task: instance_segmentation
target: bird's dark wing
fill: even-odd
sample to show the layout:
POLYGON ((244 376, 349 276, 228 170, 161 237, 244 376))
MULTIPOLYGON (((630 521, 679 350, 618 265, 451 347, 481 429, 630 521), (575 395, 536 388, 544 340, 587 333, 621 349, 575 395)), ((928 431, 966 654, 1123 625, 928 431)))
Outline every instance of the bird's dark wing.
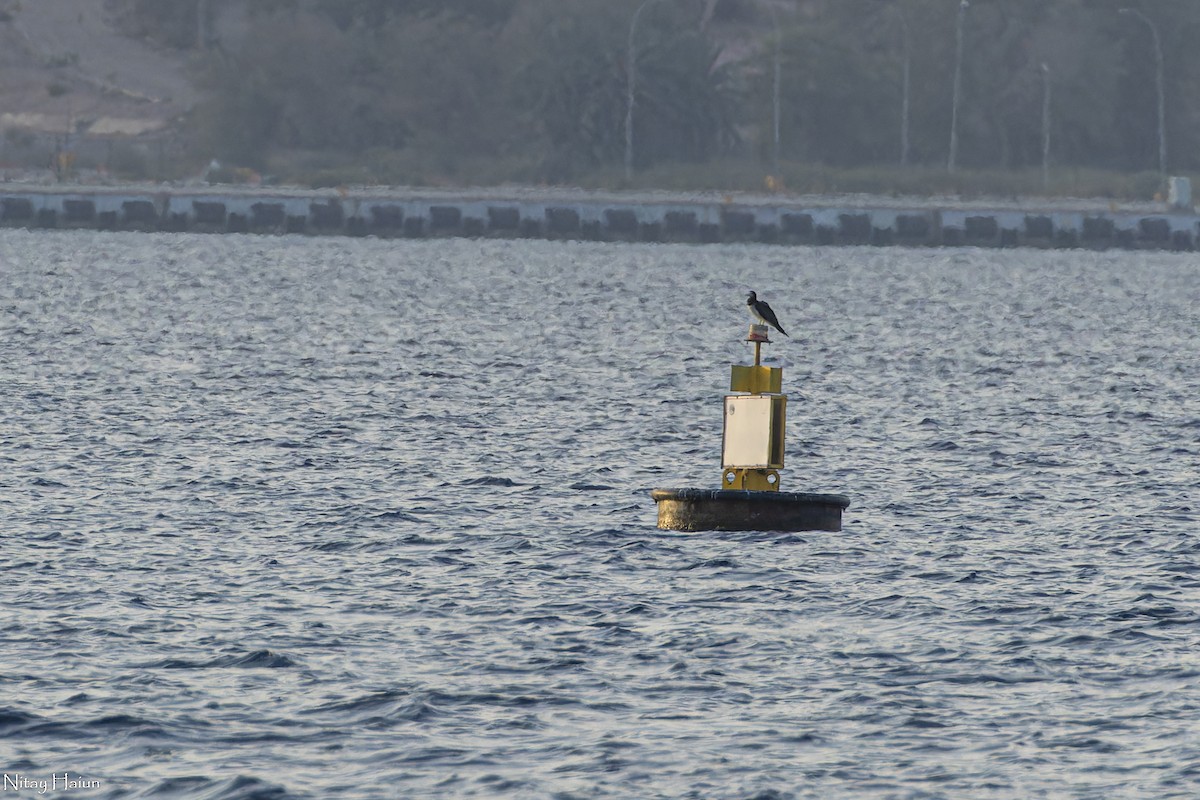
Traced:
POLYGON ((758 306, 759 312, 763 318, 783 335, 788 336, 788 335, 781 326, 775 314, 768 304, 763 301, 759 301, 758 306))

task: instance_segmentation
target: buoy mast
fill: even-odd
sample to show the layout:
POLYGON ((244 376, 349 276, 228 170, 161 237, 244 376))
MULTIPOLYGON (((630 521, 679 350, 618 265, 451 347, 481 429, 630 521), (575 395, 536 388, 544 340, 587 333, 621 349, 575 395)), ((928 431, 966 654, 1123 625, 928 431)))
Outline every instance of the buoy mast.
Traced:
POLYGON ((780 471, 784 465, 787 396, 782 393, 782 368, 762 366, 761 345, 770 343, 767 325, 753 324, 746 340, 754 345, 754 365, 731 365, 730 392, 724 398, 721 488, 716 490, 696 489, 657 489, 650 492, 658 507, 658 528, 674 530, 785 531, 821 530, 840 531, 842 514, 850 501, 842 495, 780 492, 780 471))
POLYGON ((782 393, 782 368, 761 366, 761 347, 770 343, 768 326, 759 324, 751 324, 747 340, 754 345, 754 366, 735 365, 731 367, 730 391, 740 393, 725 395, 721 488, 761 491, 779 491, 779 470, 783 469, 787 396, 782 393))

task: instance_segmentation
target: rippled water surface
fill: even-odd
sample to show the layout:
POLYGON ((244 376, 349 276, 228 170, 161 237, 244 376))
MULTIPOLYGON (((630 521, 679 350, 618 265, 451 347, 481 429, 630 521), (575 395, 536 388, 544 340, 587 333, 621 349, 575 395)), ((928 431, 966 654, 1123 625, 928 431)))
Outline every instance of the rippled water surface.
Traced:
POLYGON ((0 760, 7 797, 34 797, 51 775, 93 784, 57 790, 60 797, 347 798, 1194 798, 1200 795, 1200 362, 1200 266, 1192 254, 670 246, 450 240, 410 241, 4 231, 0 235, 0 760), (676 533, 656 530, 652 487, 718 486, 721 403, 730 363, 746 360, 744 292, 752 287, 771 302, 792 336, 768 348, 790 394, 785 490, 845 493, 853 501, 840 534, 676 533))

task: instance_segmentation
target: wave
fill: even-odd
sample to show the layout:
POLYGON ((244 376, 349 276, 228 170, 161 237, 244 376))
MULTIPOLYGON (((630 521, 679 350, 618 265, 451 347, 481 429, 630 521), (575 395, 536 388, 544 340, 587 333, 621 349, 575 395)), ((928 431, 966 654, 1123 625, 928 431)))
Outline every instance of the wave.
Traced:
POLYGON ((207 660, 195 660, 168 658, 142 665, 143 668, 156 669, 196 670, 201 669, 269 669, 290 668, 298 666, 297 662, 285 655, 268 650, 259 650, 248 653, 224 655, 207 660))

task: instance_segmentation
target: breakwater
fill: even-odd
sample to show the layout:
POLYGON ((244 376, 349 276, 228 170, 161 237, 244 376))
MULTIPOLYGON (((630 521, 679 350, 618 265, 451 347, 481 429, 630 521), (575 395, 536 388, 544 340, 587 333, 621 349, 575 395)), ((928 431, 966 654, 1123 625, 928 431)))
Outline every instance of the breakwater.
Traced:
POLYGON ((1196 250, 1200 239, 1200 218, 1193 212, 1145 208, 989 207, 978 202, 971 204, 890 201, 864 204, 771 197, 700 197, 651 194, 599 194, 553 190, 392 192, 150 188, 146 189, 11 187, 0 188, 0 225, 8 227, 367 236, 406 238, 450 236, 567 239, 652 242, 754 242, 786 244, 948 246, 1196 250))

